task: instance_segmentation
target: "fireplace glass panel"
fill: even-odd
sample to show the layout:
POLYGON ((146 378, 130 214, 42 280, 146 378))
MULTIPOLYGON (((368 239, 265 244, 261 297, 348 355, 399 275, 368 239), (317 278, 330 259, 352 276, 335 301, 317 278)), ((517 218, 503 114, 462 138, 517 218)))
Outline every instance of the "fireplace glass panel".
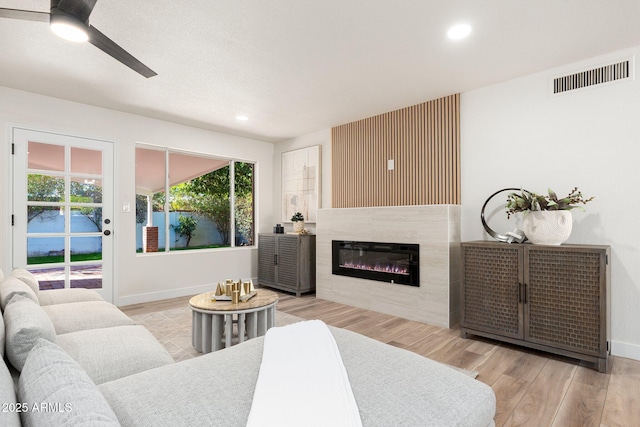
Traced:
POLYGON ((332 270, 333 274, 413 286, 419 286, 419 245, 413 244, 346 241, 334 241, 332 243, 332 270))

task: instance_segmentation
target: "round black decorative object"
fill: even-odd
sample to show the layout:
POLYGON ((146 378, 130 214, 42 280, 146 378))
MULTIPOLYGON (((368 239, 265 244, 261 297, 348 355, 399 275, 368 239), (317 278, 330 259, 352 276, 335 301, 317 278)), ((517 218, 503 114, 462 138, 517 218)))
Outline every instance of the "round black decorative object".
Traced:
POLYGON ((520 243, 525 242, 527 238, 521 230, 516 230, 513 232, 508 232, 504 234, 505 235, 496 233, 493 229, 491 229, 485 220, 485 209, 489 201, 495 196, 500 193, 507 191, 521 191, 530 194, 532 194, 528 191, 523 189, 517 188, 506 188, 498 191, 492 194, 485 202, 482 207, 481 212, 481 221, 484 228, 487 233, 492 237, 498 241, 508 243, 516 242, 520 243))

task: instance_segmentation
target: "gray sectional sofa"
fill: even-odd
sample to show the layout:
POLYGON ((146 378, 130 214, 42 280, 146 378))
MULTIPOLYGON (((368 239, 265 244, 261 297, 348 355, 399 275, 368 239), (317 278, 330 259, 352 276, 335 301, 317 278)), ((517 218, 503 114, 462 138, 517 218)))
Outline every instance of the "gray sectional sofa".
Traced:
MULTIPOLYGON (((61 425, 96 426, 245 426, 248 417, 262 357, 263 337, 193 359, 175 363, 165 349, 144 327, 137 325, 114 306, 102 300, 97 293, 83 289, 39 291, 37 283, 27 270, 14 270, 7 278, 0 270, 0 353, 4 362, 0 365, 0 425, 51 426, 61 425)), ((495 396, 490 387, 445 366, 410 352, 387 345, 343 329, 331 328, 344 362, 364 426, 492 426, 495 413, 495 396)))

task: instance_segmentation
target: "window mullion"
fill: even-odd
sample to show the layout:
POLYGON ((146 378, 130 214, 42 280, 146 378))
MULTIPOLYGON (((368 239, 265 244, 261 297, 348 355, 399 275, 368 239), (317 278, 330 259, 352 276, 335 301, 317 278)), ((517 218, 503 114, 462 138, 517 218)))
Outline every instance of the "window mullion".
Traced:
POLYGON ((230 182, 230 247, 235 247, 235 184, 235 161, 231 160, 229 164, 230 182))
POLYGON ((165 152, 165 195, 164 212, 165 244, 165 252, 169 252, 171 244, 170 243, 171 239, 170 238, 170 175, 169 171, 170 163, 170 153, 167 149, 165 152))

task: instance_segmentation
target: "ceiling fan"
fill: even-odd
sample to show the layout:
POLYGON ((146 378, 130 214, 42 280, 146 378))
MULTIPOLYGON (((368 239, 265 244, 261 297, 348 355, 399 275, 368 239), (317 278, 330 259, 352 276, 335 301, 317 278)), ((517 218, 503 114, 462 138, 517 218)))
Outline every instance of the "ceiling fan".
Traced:
POLYGON ((50 13, 15 9, 0 8, 0 17, 34 21, 49 22, 51 30, 59 36, 72 41, 81 42, 87 41, 130 68, 147 78, 158 75, 152 70, 134 57, 94 27, 89 24, 89 17, 95 5, 98 0, 51 0, 50 13))

